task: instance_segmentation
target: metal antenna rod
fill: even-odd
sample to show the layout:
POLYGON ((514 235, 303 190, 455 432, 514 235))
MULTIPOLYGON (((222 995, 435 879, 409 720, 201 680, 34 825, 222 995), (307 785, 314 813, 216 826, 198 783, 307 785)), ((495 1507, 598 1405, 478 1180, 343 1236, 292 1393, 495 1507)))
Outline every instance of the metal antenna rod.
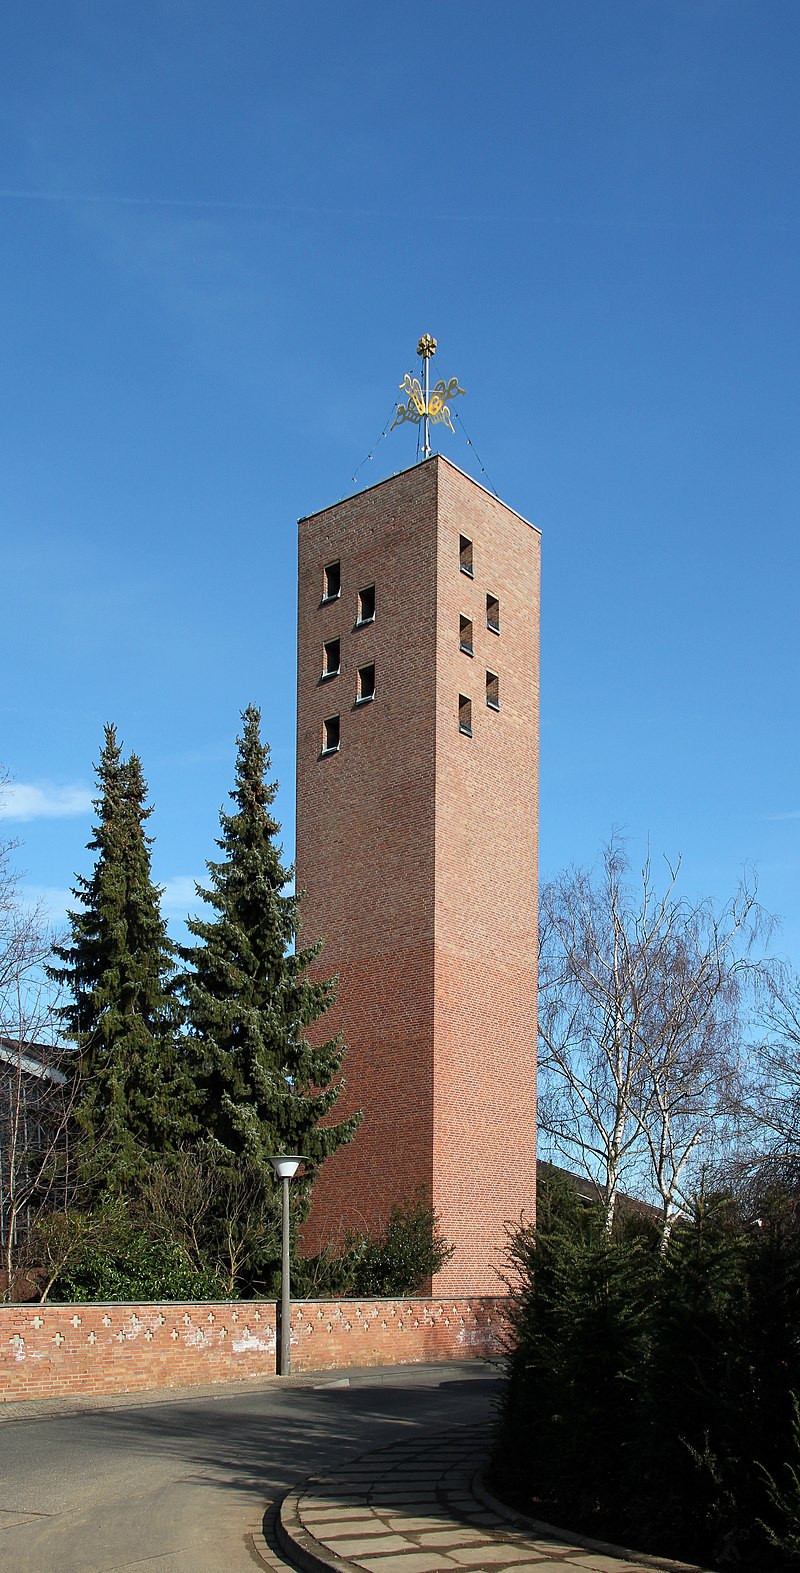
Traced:
POLYGON ((430 359, 429 354, 423 350, 422 354, 423 364, 423 388, 425 412, 423 419, 423 459, 427 459, 431 454, 429 427, 429 371, 430 359))
POLYGON ((430 360, 436 350, 436 340, 429 334, 424 334, 418 342, 417 353, 422 360, 423 366, 423 407, 422 412, 423 438, 423 461, 431 455, 430 436, 430 384, 429 380, 430 360))

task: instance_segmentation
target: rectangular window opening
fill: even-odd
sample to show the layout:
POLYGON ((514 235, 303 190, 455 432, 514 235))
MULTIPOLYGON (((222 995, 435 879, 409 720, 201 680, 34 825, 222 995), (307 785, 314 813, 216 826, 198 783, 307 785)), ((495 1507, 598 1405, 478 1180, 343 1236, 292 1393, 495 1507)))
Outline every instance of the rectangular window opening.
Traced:
POLYGON ((460 649, 462 652, 472 656, 474 652, 473 647, 473 628, 472 621, 463 615, 460 615, 460 649))
POLYGON ((323 739, 322 754, 328 754, 338 751, 340 746, 340 716, 336 715, 325 719, 323 723, 323 739))
POLYGON ((500 628, 499 600, 495 597, 487 593, 486 600, 486 616, 487 628, 491 631, 499 634, 500 628))
POLYGON ((358 669, 357 704, 364 704, 374 699, 376 686, 375 681, 375 666, 373 662, 358 669))
POLYGON ((331 601, 339 598, 341 593, 341 564, 338 560, 325 566, 323 573, 323 601, 331 601))
POLYGON ((499 679, 498 675, 487 670, 486 675, 486 700, 487 706, 497 711, 500 709, 499 688, 499 679))
POLYGON ((340 640, 338 637, 323 643, 322 679, 327 679, 339 674, 340 670, 340 640))
POLYGON ((375 585, 373 584, 364 588, 358 592, 358 607, 357 626, 374 621, 376 604, 375 585))
POLYGON ((473 570, 473 546, 471 540, 461 534, 460 539, 460 570, 470 577, 474 577, 473 570))
POLYGON ((458 708, 458 719, 459 731, 466 736, 472 737, 471 701, 467 696, 459 695, 458 708))

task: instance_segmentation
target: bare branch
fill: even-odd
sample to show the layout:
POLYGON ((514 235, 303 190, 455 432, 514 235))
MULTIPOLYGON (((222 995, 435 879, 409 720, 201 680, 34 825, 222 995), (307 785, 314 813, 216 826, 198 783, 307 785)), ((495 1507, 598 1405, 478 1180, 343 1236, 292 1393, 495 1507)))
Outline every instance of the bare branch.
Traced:
MULTIPOLYGON (((675 1217, 685 1204, 696 1158, 720 1138, 739 1098, 743 1002, 760 969, 752 951, 770 927, 757 903, 754 883, 745 880, 721 914, 707 902, 691 903, 676 892, 681 863, 667 864, 667 879, 661 891, 655 888, 649 850, 635 891, 630 882, 630 864, 616 833, 605 849, 599 871, 572 869, 543 887, 541 902, 540 985, 540 1046, 542 1129, 557 1150, 603 1188, 607 1229, 612 1227, 617 1193, 623 1183, 636 1191, 644 1183, 661 1201, 666 1242, 675 1217)), ((800 995, 795 1024, 800 1046, 800 995)))

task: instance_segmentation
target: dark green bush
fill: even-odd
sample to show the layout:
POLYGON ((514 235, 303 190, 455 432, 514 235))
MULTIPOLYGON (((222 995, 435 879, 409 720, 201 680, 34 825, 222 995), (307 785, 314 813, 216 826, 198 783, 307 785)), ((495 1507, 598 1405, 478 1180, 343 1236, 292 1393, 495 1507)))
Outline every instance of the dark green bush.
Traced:
POLYGON ((314 1259, 299 1259, 292 1271, 296 1294, 319 1298, 385 1297, 425 1293, 432 1278, 452 1256, 454 1247, 443 1237, 437 1215, 426 1192, 420 1189, 411 1201, 394 1207, 384 1232, 376 1236, 365 1233, 349 1233, 339 1253, 324 1252, 314 1259))
POLYGON ((729 1196, 699 1200, 693 1217, 676 1227, 668 1251, 660 1255, 652 1231, 622 1228, 613 1240, 604 1233, 600 1212, 568 1196, 559 1178, 543 1185, 538 1229, 518 1234, 512 1243, 512 1345, 492 1469, 495 1489, 540 1518, 652 1553, 750 1573, 771 1573, 800 1567, 800 1444, 794 1393, 800 1392, 800 1235, 795 1208, 776 1195, 766 1198, 756 1221, 729 1196))
POLYGON ((209 1300, 223 1297, 220 1283, 214 1272, 194 1270, 178 1243, 152 1240, 143 1230, 130 1225, 125 1219, 112 1218, 98 1239, 88 1239, 55 1280, 49 1298, 61 1301, 112 1301, 209 1300))

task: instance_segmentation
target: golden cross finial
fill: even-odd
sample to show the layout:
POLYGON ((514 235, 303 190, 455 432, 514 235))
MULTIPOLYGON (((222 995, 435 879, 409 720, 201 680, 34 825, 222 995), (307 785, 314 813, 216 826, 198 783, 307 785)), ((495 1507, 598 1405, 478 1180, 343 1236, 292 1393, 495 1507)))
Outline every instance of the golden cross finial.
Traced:
POLYGON ((399 387, 408 395, 407 402, 398 404, 397 413, 390 429, 409 421, 418 425, 423 422, 423 459, 430 457, 429 424, 445 424, 454 432, 447 400, 465 393, 455 377, 437 382, 433 389, 429 390, 429 363, 436 351, 437 341, 429 334, 425 334, 418 340, 417 353, 423 363, 423 384, 408 372, 399 387))

